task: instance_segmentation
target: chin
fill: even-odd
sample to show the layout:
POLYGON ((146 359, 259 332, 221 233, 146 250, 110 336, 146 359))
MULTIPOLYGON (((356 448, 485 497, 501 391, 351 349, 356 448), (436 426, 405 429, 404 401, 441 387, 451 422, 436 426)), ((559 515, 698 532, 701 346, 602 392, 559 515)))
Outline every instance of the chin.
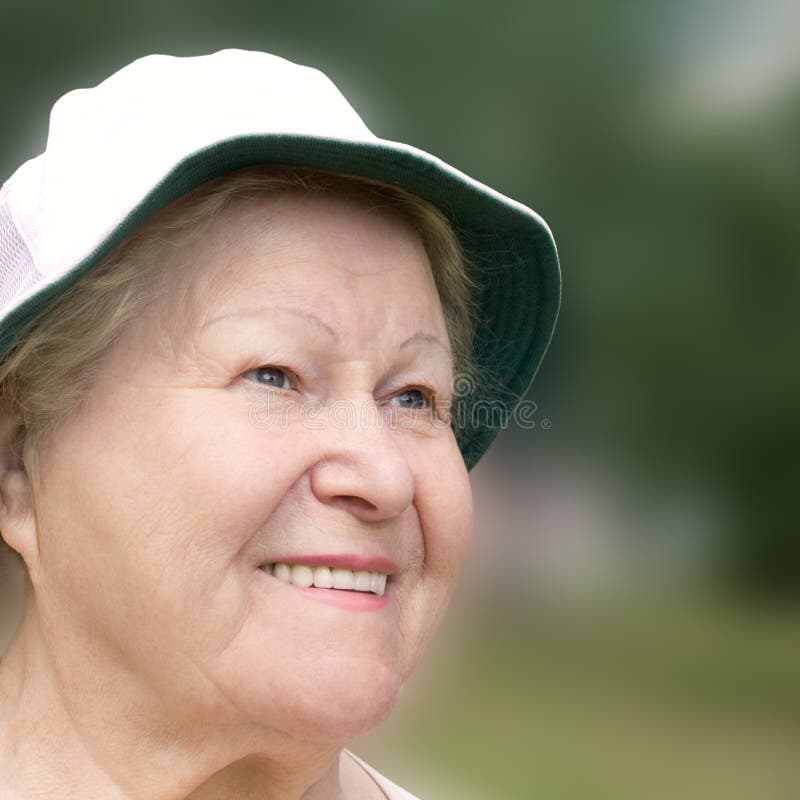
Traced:
POLYGON ((387 719, 394 707, 398 695, 376 697, 364 694, 348 706, 343 703, 333 706, 295 709, 292 721, 294 728, 290 731, 295 737, 314 742, 340 742, 344 744, 375 729, 387 719))
POLYGON ((251 721, 278 730, 302 741, 343 743, 369 732, 380 725, 389 716, 395 705, 403 685, 403 681, 397 671, 388 666, 369 663, 350 662, 344 665, 306 663, 306 669, 299 669, 285 681, 264 679, 266 683, 251 687, 248 697, 240 694, 245 687, 241 682, 238 686, 239 708, 246 708, 251 721))

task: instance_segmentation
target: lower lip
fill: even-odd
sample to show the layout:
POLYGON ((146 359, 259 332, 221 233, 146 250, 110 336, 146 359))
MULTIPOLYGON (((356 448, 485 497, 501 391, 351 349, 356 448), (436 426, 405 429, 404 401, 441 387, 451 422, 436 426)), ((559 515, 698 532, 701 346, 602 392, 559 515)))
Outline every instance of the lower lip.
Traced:
POLYGON ((388 594, 390 590, 390 584, 387 584, 384 595, 377 595, 365 592, 297 586, 277 579, 260 569, 258 570, 264 577, 278 582, 316 601, 350 611, 370 611, 379 610, 385 607, 388 601, 388 594))

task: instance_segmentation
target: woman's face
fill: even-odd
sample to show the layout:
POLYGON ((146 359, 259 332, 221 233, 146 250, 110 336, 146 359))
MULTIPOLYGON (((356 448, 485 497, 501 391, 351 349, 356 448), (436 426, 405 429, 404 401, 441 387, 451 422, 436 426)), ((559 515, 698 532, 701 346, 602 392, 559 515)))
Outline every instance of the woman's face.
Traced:
POLYGON ((82 648, 88 664, 112 665, 130 676, 175 719, 210 719, 281 731, 315 741, 345 740, 372 727, 388 714, 399 690, 440 622, 460 571, 473 520, 467 473, 451 430, 427 409, 429 393, 446 401, 451 390, 451 363, 444 319, 426 255, 418 236, 397 219, 345 199, 283 195, 233 203, 169 263, 170 276, 160 300, 119 338, 104 361, 88 404, 65 423, 45 454, 36 499, 41 556, 36 598, 58 646, 82 648), (260 569, 277 562, 390 572, 384 595, 296 587, 260 569))

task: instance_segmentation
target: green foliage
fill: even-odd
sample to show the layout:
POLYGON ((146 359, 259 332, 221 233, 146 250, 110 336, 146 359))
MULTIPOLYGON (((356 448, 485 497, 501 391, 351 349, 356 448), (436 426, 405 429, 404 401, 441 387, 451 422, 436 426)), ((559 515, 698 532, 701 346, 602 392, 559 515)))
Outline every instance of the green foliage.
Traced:
POLYGON ((662 602, 641 595, 624 603, 601 603, 515 615, 507 609, 488 609, 470 622, 461 639, 406 719, 378 733, 361 747, 377 764, 402 765, 405 784, 425 796, 425 775, 438 775, 436 786, 452 787, 451 794, 470 800, 480 798, 578 800, 588 797, 618 800, 671 800, 676 797, 702 797, 708 800, 791 800, 800 782, 796 755, 800 740, 800 647, 796 635, 797 613, 759 613, 705 599, 662 602))

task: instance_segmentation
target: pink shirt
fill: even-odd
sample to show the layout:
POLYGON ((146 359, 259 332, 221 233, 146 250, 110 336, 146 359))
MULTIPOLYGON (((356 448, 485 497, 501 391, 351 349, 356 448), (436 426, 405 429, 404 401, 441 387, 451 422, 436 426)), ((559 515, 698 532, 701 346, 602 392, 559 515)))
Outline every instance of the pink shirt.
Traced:
POLYGON ((373 779, 386 796, 388 800, 419 800, 419 799, 391 781, 347 749, 345 752, 359 764, 373 779))

